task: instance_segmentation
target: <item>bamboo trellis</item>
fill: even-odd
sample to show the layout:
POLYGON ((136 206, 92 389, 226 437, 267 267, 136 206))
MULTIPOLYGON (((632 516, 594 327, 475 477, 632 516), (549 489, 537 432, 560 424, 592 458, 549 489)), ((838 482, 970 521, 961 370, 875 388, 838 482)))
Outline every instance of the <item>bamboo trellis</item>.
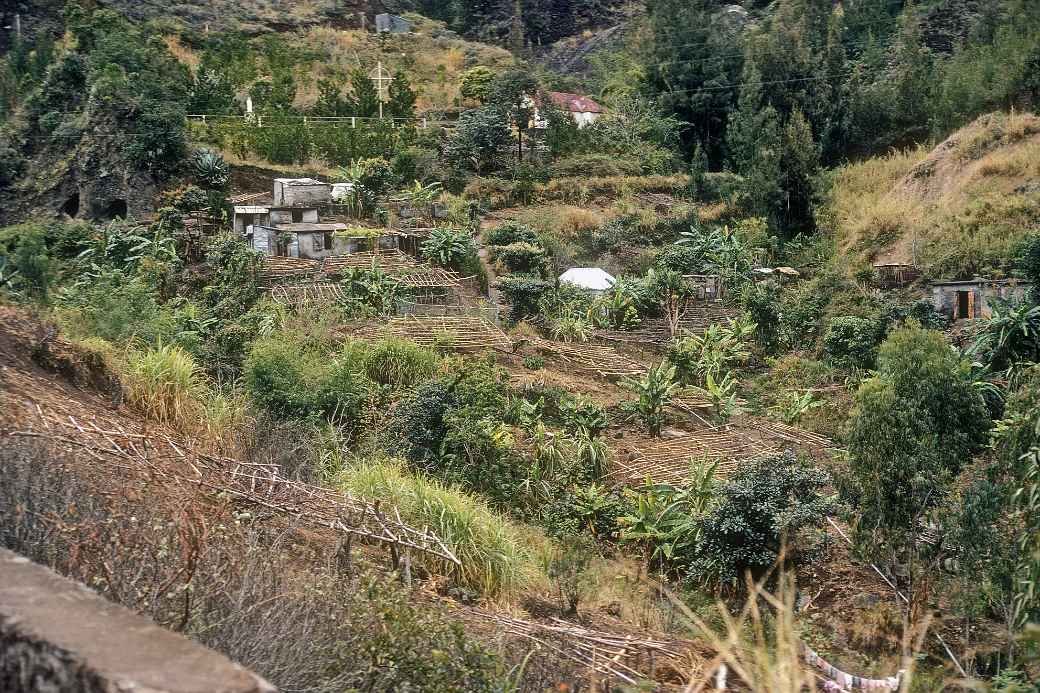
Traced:
POLYGON ((319 270, 319 261, 299 258, 276 256, 267 256, 263 260, 260 276, 261 280, 267 284, 290 280, 311 279, 319 270))
POLYGON ((459 350, 489 348, 504 350, 512 350, 512 342, 508 336, 497 327, 484 318, 471 316, 403 316, 392 319, 384 325, 375 327, 365 331, 364 335, 374 337, 389 335, 410 340, 422 346, 440 346, 459 350))
POLYGON ((10 372, 9 390, 0 390, 0 403, 6 411, 0 425, 0 445, 14 439, 37 440, 72 453, 80 453, 105 466, 223 495, 243 504, 288 518, 315 529, 327 529, 348 536, 389 546, 394 556, 405 549, 424 553, 453 566, 461 565, 459 560, 437 535, 426 528, 418 530, 403 522, 395 507, 381 511, 378 503, 370 503, 330 489, 289 480, 281 476, 276 465, 247 462, 204 452, 158 428, 143 429, 128 420, 112 417, 102 418, 93 416, 90 409, 70 398, 58 395, 32 378, 10 372))
POLYGON ((769 437, 777 439, 783 443, 809 449, 814 452, 822 454, 841 449, 836 443, 824 436, 779 422, 762 418, 753 418, 754 429, 769 437))
POLYGON ((388 274, 400 274, 410 272, 420 267, 419 263, 411 256, 397 249, 390 250, 364 251, 338 256, 326 258, 322 264, 321 269, 322 273, 329 277, 340 276, 348 269, 377 269, 388 274))
POLYGON ((462 278, 458 273, 452 271, 430 266, 420 266, 413 270, 402 273, 398 281, 399 285, 409 290, 424 289, 457 289, 461 286, 462 278))
POLYGON ((692 641, 654 639, 641 635, 621 634, 589 629, 555 618, 547 623, 528 621, 476 609, 467 610, 468 617, 494 624, 499 632, 520 637, 535 643, 540 647, 554 652, 604 677, 635 686, 643 682, 667 680, 676 683, 685 683, 702 668, 704 647, 692 641))
POLYGON ((637 361, 622 355, 611 346, 557 342, 533 337, 529 342, 533 347, 558 356, 582 371, 596 373, 605 378, 617 378, 639 376, 647 373, 647 368, 637 361))
POLYGON ((340 285, 329 282, 313 282, 308 283, 273 286, 270 292, 272 298, 276 301, 297 308, 307 304, 325 304, 339 301, 343 295, 340 285))
POLYGON ((724 323, 739 316, 738 310, 713 303, 690 302, 683 308, 677 324, 676 335, 673 336, 666 319, 645 319, 638 328, 633 330, 596 329, 591 333, 594 339, 608 342, 646 346, 668 344, 675 336, 703 333, 712 323, 724 323))
POLYGON ((683 483, 689 476, 691 463, 703 460, 717 463, 716 476, 722 477, 731 474, 744 463, 762 456, 778 452, 779 448, 767 442, 759 442, 736 430, 712 429, 682 435, 678 437, 653 441, 641 447, 636 455, 629 460, 617 459, 609 476, 621 482, 642 482, 649 478, 658 483, 683 483))

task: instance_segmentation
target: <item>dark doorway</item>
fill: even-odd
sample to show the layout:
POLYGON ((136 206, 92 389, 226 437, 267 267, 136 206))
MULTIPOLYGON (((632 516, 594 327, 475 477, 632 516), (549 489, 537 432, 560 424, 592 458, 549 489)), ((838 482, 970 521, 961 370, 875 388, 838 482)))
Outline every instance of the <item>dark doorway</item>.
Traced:
POLYGON ((113 199, 106 208, 103 215, 105 219, 126 219, 128 211, 126 200, 118 199, 113 199))
POLYGON ((957 291, 957 300, 956 319, 967 319, 971 317, 970 312, 970 291, 957 291))
POLYGON ((292 223, 303 223, 303 210, 299 210, 293 209, 295 210, 291 210, 291 219, 292 223))
POLYGON ((79 193, 75 192, 65 203, 61 209, 62 212, 72 218, 76 217, 79 211, 80 201, 79 193))

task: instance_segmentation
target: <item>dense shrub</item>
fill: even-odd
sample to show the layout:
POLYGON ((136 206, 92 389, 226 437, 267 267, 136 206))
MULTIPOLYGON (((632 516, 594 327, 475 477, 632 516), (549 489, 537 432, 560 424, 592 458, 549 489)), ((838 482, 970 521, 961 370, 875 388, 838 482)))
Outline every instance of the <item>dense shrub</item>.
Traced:
POLYGON ((538 235, 531 227, 514 222, 509 222, 489 230, 485 234, 485 240, 488 245, 493 246, 505 246, 521 242, 531 244, 538 244, 538 235))
POLYGON ((541 274, 544 269, 546 260, 545 251, 538 245, 527 242, 516 242, 506 245, 493 247, 494 258, 503 264, 511 273, 526 274, 541 274))
POLYGON ((372 394, 372 383, 365 374, 357 356, 347 351, 336 359, 316 347, 284 334, 274 334, 253 344, 243 366, 243 383, 252 400, 259 406, 277 417, 305 419, 323 416, 339 424, 357 426, 363 417, 372 394))
POLYGON ((78 336, 96 336, 117 344, 122 344, 133 338, 145 343, 152 343, 168 334, 168 326, 157 302, 155 292, 142 280, 119 270, 104 271, 88 280, 62 291, 58 298, 58 304, 62 311, 63 319, 72 334, 78 336))
POLYGON ((496 286, 505 296, 511 307, 510 317, 514 322, 538 314, 539 306, 539 301, 543 294, 552 288, 552 284, 539 279, 521 276, 505 277, 497 282, 496 286))
POLYGON ((703 519, 695 552, 689 567, 691 574, 699 578, 731 587, 739 587, 748 571, 756 580, 778 563, 782 550, 789 565, 803 564, 820 544, 822 534, 811 537, 812 530, 819 529, 832 509, 832 503, 822 494, 828 481, 825 474, 798 462, 790 452, 773 458, 763 458, 743 467, 720 487, 716 502, 703 519))
POLYGON ((872 367, 876 358, 876 352, 880 337, 877 323, 870 319, 853 316, 842 316, 832 319, 829 323, 823 340, 825 353, 837 364, 846 367, 867 369, 872 367))

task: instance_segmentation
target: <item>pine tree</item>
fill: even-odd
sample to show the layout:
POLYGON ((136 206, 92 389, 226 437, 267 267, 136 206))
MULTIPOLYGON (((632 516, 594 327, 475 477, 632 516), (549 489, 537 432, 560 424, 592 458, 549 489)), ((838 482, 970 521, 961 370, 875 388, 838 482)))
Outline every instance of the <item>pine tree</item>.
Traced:
POLYGON ((757 137, 752 156, 745 172, 745 191, 755 214, 767 218, 774 229, 780 228, 784 195, 780 185, 782 176, 781 165, 783 142, 779 113, 771 106, 766 106, 758 115, 758 126, 757 137))
POLYGON ((414 118, 417 95, 404 72, 397 72, 390 83, 388 91, 388 109, 391 116, 397 118, 414 118))
POLYGON ((647 78, 650 86, 658 92, 660 105, 669 113, 690 125, 683 134, 685 152, 692 153, 695 143, 700 142, 714 166, 723 160, 727 115, 733 106, 738 94, 732 86, 739 81, 742 59, 733 49, 739 38, 724 31, 715 19, 716 4, 710 0, 649 0, 647 4, 649 28, 653 39, 650 53, 647 78))
POLYGON ((762 114, 761 76, 753 62, 748 61, 742 77, 743 86, 740 93, 737 110, 729 114, 726 143, 728 152, 728 162, 731 170, 745 176, 754 162, 762 131, 763 121, 762 114))
POLYGON ((350 95, 344 96, 342 89, 346 81, 341 73, 330 73, 318 81, 318 97, 313 110, 314 114, 318 116, 337 117, 346 117, 355 115, 357 110, 356 104, 350 95))
POLYGON ((351 74, 352 100, 356 107, 358 117, 372 118, 379 115, 380 96, 374 82, 362 68, 356 68, 351 74))
POLYGON ((813 210, 814 182, 819 169, 819 154, 808 122, 799 110, 795 110, 790 117, 784 130, 782 151, 780 166, 782 173, 781 186, 784 197, 784 203, 780 210, 781 228, 791 236, 803 231, 807 232, 815 229, 813 210))
POLYGON ((510 48, 514 55, 519 56, 523 51, 525 47, 523 15, 523 10, 521 0, 514 0, 509 35, 510 48))

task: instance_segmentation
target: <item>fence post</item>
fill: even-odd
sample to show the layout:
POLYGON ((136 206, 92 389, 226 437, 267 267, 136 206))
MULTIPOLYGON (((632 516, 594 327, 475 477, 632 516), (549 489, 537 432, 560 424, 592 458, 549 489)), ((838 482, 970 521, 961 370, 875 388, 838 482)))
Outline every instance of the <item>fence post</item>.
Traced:
POLYGON ((356 129, 356 119, 355 117, 351 117, 350 119, 351 121, 351 125, 352 129, 356 129))

